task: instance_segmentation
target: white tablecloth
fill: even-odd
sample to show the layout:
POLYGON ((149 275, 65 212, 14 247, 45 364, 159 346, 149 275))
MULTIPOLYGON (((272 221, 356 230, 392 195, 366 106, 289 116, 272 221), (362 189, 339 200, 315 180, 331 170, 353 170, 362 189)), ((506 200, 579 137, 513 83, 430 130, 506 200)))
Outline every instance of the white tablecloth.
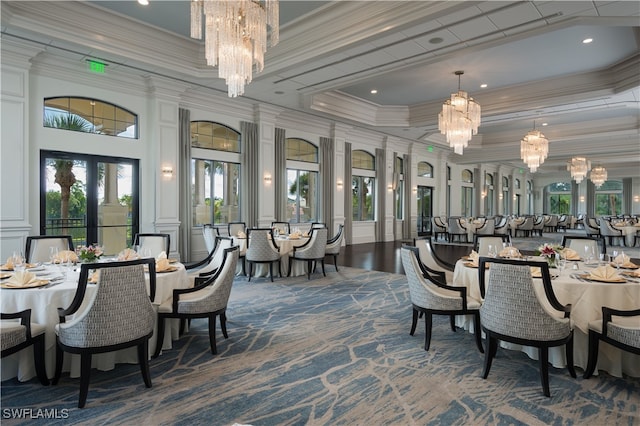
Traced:
POLYGON ((640 231, 640 225, 628 225, 622 226, 614 225, 614 228, 622 230, 623 235, 625 238, 625 243, 627 247, 632 247, 634 242, 635 236, 638 231, 640 231))
MULTIPOLYGON (((621 284, 590 282, 582 282, 572 276, 577 273, 584 273, 592 268, 580 262, 568 262, 569 264, 561 276, 552 281, 554 292, 561 304, 572 304, 570 317, 574 325, 574 364, 584 369, 588 360, 588 323, 602 318, 602 305, 616 309, 629 310, 640 308, 640 283, 632 282, 621 284), (573 263, 578 263, 579 270, 570 269, 573 263)), ((620 350, 605 343, 600 343, 597 369, 604 370, 615 377, 621 377, 623 373, 635 377, 640 377, 640 357, 620 350)), ((478 269, 465 266, 463 261, 459 260, 456 264, 454 272, 453 285, 466 287, 470 296, 480 299, 478 269)), ((550 362, 556 367, 566 367, 564 347, 550 348, 549 355, 550 362)), ((521 350, 537 360, 537 349, 502 343, 503 347, 521 350)), ((472 317, 457 317, 457 325, 472 330, 472 317)), ((539 285, 535 288, 541 300, 546 300, 541 280, 533 280, 539 285)))
MULTIPOLYGON (((46 350, 45 357, 48 376, 52 377, 55 370, 55 336, 54 327, 59 321, 57 308, 67 308, 71 303, 76 292, 79 271, 69 273, 66 280, 62 283, 46 287, 27 289, 0 289, 1 311, 6 313, 32 309, 31 321, 46 326, 45 345, 46 350)), ((18 377, 19 381, 27 381, 36 375, 33 360, 33 353, 31 349, 26 349, 2 359, 2 380, 18 377)), ((183 265, 177 262, 178 270, 173 272, 156 274, 156 293, 154 304, 159 304, 171 298, 174 289, 190 287, 190 282, 183 265)), ((95 355, 92 359, 92 367, 105 371, 112 369, 116 363, 137 363, 136 347, 113 352, 95 355)), ((70 371, 71 377, 79 377, 80 369, 80 356, 65 353, 63 371, 70 371)), ((177 338, 179 321, 173 319, 171 326, 167 326, 163 342, 163 349, 171 348, 171 338, 177 338)), ((44 278, 60 275, 59 268, 47 266, 46 270, 37 272, 44 278)), ((84 300, 88 300, 97 288, 89 283, 84 300)), ((149 342, 149 351, 151 355, 155 348, 156 337, 154 328, 154 334, 149 342)))

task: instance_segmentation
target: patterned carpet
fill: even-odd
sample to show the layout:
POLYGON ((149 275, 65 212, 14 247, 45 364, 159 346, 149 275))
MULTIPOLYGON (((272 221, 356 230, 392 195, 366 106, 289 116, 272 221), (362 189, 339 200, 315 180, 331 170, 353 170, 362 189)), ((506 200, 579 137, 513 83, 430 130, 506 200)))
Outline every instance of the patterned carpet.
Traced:
POLYGON ((566 370, 550 369, 551 399, 542 395, 537 363, 521 353, 500 349, 487 381, 480 378, 483 356, 476 349, 471 333, 450 331, 447 317, 436 317, 430 352, 423 351, 424 326, 421 322, 415 336, 409 336, 411 313, 405 276, 343 267, 337 274, 331 266, 325 279, 319 272, 309 281, 304 277, 277 280, 273 284, 267 279, 236 279, 228 310, 230 339, 225 340, 218 331, 218 356, 210 355, 205 320, 193 321, 190 332, 174 343, 174 348, 151 362, 153 389, 145 388, 137 365, 119 365, 109 373, 93 370, 86 409, 76 409, 80 381, 64 375, 59 386, 42 387, 34 380, 24 384, 13 380, 2 382, 2 424, 20 423, 6 418, 7 409, 19 408, 68 410, 66 419, 46 420, 46 424, 195 424, 230 425, 237 423, 259 425, 451 425, 504 425, 640 424, 640 379, 618 379, 603 373, 588 380, 572 379, 566 370))

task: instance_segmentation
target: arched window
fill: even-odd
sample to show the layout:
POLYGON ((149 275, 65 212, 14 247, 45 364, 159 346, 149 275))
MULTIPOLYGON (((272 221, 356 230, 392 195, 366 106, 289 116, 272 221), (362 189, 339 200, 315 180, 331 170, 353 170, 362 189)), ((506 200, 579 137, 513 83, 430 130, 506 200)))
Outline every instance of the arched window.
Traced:
POLYGON ((418 162, 417 168, 419 177, 433 178, 433 167, 430 163, 426 162, 418 162))
POLYGON ((473 172, 467 169, 463 169, 461 173, 461 181, 464 183, 473 183, 473 172))
POLYGON ((623 186, 621 181, 614 181, 608 180, 599 188, 595 192, 595 203, 596 215, 600 216, 601 215, 619 215, 623 213, 622 210, 623 186))
POLYGON ((547 192, 549 213, 554 214, 567 214, 570 212, 571 202, 571 182, 558 182, 547 185, 547 192))
POLYGON ((352 153, 352 185, 353 221, 360 221, 375 220, 374 214, 375 210, 375 156, 363 150, 354 150, 352 153))
POLYGON ((521 183, 520 179, 515 179, 514 184, 514 189, 521 189, 521 183))
POLYGON ((193 121, 190 123, 192 152, 191 169, 191 184, 193 219, 193 226, 199 226, 210 223, 219 225, 241 220, 240 191, 241 162, 240 153, 240 133, 229 127, 222 124, 209 121, 193 121))
POLYGON ((71 97, 44 98, 43 126, 45 127, 112 136, 138 139, 138 118, 136 114, 110 103, 90 98, 71 97))
POLYGON ((319 167, 318 163, 319 153, 318 147, 310 142, 297 138, 287 138, 285 142, 287 162, 287 207, 285 220, 294 223, 312 222, 318 220, 319 214, 319 167))

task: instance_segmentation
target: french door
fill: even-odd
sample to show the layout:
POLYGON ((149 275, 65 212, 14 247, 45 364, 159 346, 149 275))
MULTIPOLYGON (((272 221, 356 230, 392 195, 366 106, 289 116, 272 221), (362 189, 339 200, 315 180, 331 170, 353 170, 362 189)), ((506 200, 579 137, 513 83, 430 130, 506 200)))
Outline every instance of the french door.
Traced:
POLYGON ((112 255, 131 245, 133 237, 139 228, 139 189, 138 160, 124 158, 79 154, 55 151, 41 151, 40 168, 40 235, 71 235, 75 245, 99 244, 107 255, 112 255))
POLYGON ((433 191, 433 187, 421 186, 417 186, 417 233, 419 236, 424 235, 429 235, 431 232, 431 227, 433 191))

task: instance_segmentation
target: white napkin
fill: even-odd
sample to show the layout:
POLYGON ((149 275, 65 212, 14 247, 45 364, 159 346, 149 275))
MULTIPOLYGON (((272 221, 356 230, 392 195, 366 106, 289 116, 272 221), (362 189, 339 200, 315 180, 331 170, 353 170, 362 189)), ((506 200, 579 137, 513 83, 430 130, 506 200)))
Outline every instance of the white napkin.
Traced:
POLYGON ((167 270, 170 266, 170 262, 165 252, 163 251, 161 252, 160 252, 156 258, 156 272, 161 272, 167 270))
POLYGON ((567 260, 580 260, 580 255, 574 250, 570 248, 566 248, 562 250, 562 254, 565 258, 567 260))
POLYGON ((140 258, 140 257, 136 251, 130 248, 126 248, 118 254, 118 260, 121 261, 132 260, 136 260, 140 258))
POLYGON ((516 247, 507 247, 503 249, 502 249, 499 254, 500 257, 507 257, 512 258, 521 257, 521 255, 519 251, 516 247))
POLYGON ((29 287, 34 285, 38 283, 39 281, 35 274, 30 272, 22 271, 18 271, 10 278, 4 284, 4 286, 9 287, 14 287, 18 288, 23 287, 29 287))
POLYGON ((62 250, 54 257, 53 262, 53 263, 74 262, 78 262, 78 257, 75 252, 74 252, 70 250, 62 250))
POLYGON ((238 231, 237 236, 239 238, 246 238, 246 233, 242 231, 238 231))
POLYGON ((479 258, 480 257, 478 253, 474 250, 472 250, 472 251, 469 255, 469 261, 476 266, 478 266, 479 258))
POLYGON ((621 267, 626 268, 636 268, 639 266, 630 261, 630 257, 625 254, 621 254, 616 257, 615 256, 614 262, 617 266, 618 263, 621 267))
POLYGON ((624 279, 619 275, 615 269, 608 265, 604 265, 596 268, 589 274, 589 278, 601 280, 606 281, 623 281, 624 279))

